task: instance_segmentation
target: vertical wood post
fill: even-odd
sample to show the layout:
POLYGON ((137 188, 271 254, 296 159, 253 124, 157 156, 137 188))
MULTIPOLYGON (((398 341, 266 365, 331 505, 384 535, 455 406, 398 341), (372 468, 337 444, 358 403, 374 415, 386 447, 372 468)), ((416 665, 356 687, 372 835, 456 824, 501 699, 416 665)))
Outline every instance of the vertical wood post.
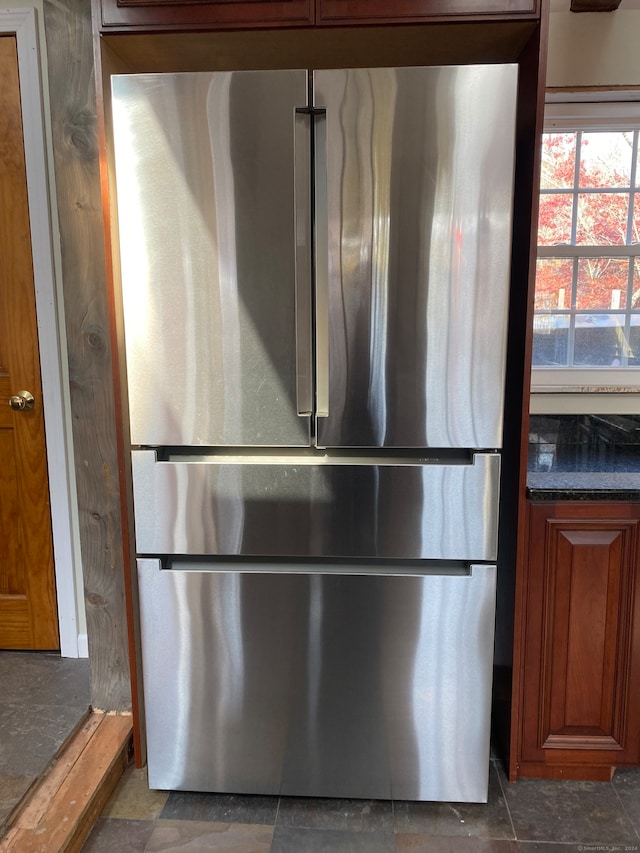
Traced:
POLYGON ((99 171, 91 17, 91 7, 87 0, 44 0, 44 14, 47 45, 57 204, 62 252, 62 271, 68 352, 76 478, 89 645, 91 703, 96 709, 128 712, 131 700, 123 567, 123 550, 112 366, 111 359, 99 171))

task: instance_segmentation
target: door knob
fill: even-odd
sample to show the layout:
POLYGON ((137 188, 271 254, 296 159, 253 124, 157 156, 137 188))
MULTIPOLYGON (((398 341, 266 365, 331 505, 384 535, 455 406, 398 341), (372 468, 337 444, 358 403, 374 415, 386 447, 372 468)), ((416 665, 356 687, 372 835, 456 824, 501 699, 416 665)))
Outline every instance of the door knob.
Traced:
POLYGON ((35 400, 33 396, 29 391, 23 390, 16 392, 18 393, 10 397, 9 404, 12 409, 16 411, 27 411, 33 409, 35 400))

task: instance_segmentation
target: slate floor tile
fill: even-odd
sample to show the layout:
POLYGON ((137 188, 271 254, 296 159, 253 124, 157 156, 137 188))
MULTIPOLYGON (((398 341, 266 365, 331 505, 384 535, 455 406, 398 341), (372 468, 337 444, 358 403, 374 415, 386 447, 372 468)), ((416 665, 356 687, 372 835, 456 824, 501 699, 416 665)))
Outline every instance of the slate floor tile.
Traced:
POLYGON ((611 784, 607 782, 580 782, 560 780, 521 779, 505 788, 506 796, 517 839, 521 841, 532 841, 579 844, 584 847, 585 853, 589 845, 614 845, 638 841, 635 831, 611 784))
POLYGON ((275 821, 279 798, 270 796, 251 796, 186 792, 171 792, 160 815, 162 819, 205 821, 212 821, 226 823, 273 825, 275 821))
POLYGON ((223 851, 227 853, 270 853, 274 831, 273 826, 250 825, 237 823, 226 823, 190 821, 167 821, 161 820, 156 822, 154 830, 145 848, 145 853, 182 853, 187 850, 191 853, 208 853, 208 851, 223 851))
POLYGON ((378 833, 280 826, 276 826, 271 853, 395 853, 394 835, 390 832, 378 833))
POLYGON ((14 809, 20 802, 22 798, 31 785, 33 781, 32 777, 28 775, 16 775, 0 773, 0 835, 14 809))
POLYGON ((640 847, 633 848, 633 846, 616 844, 589 844, 567 843, 541 842, 531 842, 519 841, 519 853, 637 853, 640 847))
POLYGON ((32 700, 35 705, 79 707, 84 710, 88 710, 90 702, 88 659, 59 659, 52 667, 49 661, 49 672, 42 677, 34 689, 32 700))
POLYGON ((281 797, 276 822, 277 826, 371 832, 393 832, 393 810, 391 801, 381 801, 342 799, 322 799, 281 797))
POLYGON ((19 772, 25 774, 38 775, 45 769, 54 756, 86 714, 86 709, 69 706, 45 706, 33 705, 28 707, 16 706, 2 716, 2 739, 0 745, 0 772, 19 772))
POLYGON ((2 687, 1 703, 28 705, 52 705, 57 704, 74 705, 78 702, 88 708, 89 702, 89 685, 88 660, 61 658, 58 654, 46 653, 0 651, 0 683, 2 687))
POLYGON ((25 794, 51 762, 59 750, 87 713, 89 704, 88 660, 62 659, 58 653, 42 652, 16 652, 2 650, 0 654, 0 830, 25 794))
POLYGON ((407 834, 396 834, 395 841, 395 853, 520 853, 517 842, 510 840, 485 839, 474 837, 435 836, 411 833, 407 834))
POLYGON ((82 849, 82 853, 143 853, 147 843, 154 829, 154 823, 150 821, 144 821, 109 819, 100 818, 97 822, 82 849))
POLYGON ((152 820, 159 817, 169 796, 168 792, 149 789, 147 779, 147 769, 130 766, 123 775, 103 812, 104 817, 127 819, 152 820))
POLYGON ((640 768, 637 767, 633 768, 618 768, 615 773, 613 779, 613 786, 614 790, 624 806, 625 811, 633 824, 639 839, 640 839, 640 768))
POLYGON ((418 802, 394 802, 394 824, 396 833, 403 834, 412 833, 437 836, 473 836, 481 838, 502 839, 515 839, 514 833, 496 769, 491 761, 488 800, 487 804, 465 803, 418 802))

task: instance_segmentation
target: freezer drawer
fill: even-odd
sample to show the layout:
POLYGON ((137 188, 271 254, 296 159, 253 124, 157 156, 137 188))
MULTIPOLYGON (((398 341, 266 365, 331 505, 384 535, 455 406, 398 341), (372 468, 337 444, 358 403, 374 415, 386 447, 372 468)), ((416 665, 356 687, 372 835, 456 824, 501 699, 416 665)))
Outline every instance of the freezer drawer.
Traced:
POLYGON ((303 459, 288 463, 224 462, 225 457, 212 456, 196 461, 158 461, 154 450, 141 450, 132 452, 137 553, 143 554, 383 559, 440 559, 470 561, 496 560, 500 456, 492 453, 475 453, 473 464, 310 464, 303 459))
POLYGON ((484 802, 487 795, 496 566, 473 565, 469 576, 436 575, 409 577, 380 574, 361 576, 307 572, 294 573, 238 571, 162 570, 157 560, 138 560, 143 667, 150 787, 164 789, 326 797, 385 798, 484 802))

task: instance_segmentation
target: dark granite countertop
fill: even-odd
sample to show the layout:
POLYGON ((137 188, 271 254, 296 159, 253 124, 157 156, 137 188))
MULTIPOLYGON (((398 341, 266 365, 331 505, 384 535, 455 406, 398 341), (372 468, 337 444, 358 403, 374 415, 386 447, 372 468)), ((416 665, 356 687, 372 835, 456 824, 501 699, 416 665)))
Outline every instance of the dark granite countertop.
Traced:
POLYGON ((640 415, 537 415, 531 417, 527 485, 528 496, 535 500, 611 500, 640 501, 640 415))

